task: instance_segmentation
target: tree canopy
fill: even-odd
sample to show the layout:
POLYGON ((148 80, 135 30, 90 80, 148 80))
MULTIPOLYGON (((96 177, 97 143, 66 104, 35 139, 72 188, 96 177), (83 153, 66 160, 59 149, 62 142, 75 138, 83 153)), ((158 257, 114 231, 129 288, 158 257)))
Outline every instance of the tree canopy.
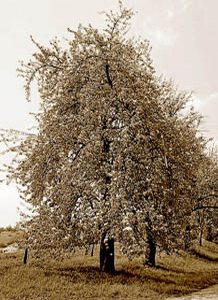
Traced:
POLYGON ((30 98, 31 83, 36 80, 41 101, 40 110, 36 115, 38 127, 37 134, 27 136, 13 150, 19 154, 15 166, 9 169, 11 178, 17 181, 23 199, 31 205, 33 215, 24 223, 27 233, 29 246, 37 250, 56 255, 70 251, 76 247, 96 243, 105 235, 112 236, 121 244, 123 252, 130 258, 147 252, 153 246, 168 252, 183 247, 183 234, 199 198, 209 186, 204 173, 205 165, 210 159, 206 152, 206 141, 198 132, 200 117, 193 109, 187 110, 187 104, 191 98, 190 94, 178 91, 172 82, 156 75, 150 54, 151 48, 148 41, 137 41, 126 36, 133 11, 124 7, 120 1, 119 12, 105 13, 106 27, 101 31, 91 26, 80 26, 76 31, 69 29, 72 36, 68 41, 68 47, 63 47, 57 39, 52 40, 48 48, 31 39, 38 49, 27 63, 23 63, 18 71, 25 81, 26 99, 30 98))

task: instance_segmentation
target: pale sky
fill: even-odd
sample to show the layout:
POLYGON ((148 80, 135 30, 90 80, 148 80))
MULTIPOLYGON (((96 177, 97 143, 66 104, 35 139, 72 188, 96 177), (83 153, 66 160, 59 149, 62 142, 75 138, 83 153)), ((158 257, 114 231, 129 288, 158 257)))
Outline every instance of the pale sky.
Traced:
MULTIPOLYGON (((130 33, 134 36, 149 39, 152 46, 152 56, 157 72, 168 78, 173 78, 180 90, 194 91, 195 95, 194 104, 197 110, 205 116, 202 129, 207 137, 213 137, 218 143, 218 81, 217 77, 218 71, 218 0, 125 0, 125 4, 133 8, 137 13, 133 20, 130 33)), ((0 33, 1 37, 0 58, 0 85, 1 89, 0 100, 0 128, 10 128, 25 130, 35 125, 33 119, 28 113, 37 110, 37 97, 34 93, 32 103, 26 103, 22 85, 22 80, 16 77, 16 69, 18 65, 18 60, 30 58, 35 49, 30 40, 29 36, 31 35, 42 44, 48 44, 49 40, 56 36, 61 37, 69 37, 68 27, 75 29, 79 24, 91 24, 102 29, 104 25, 103 17, 98 12, 113 9, 118 6, 116 0, 34 0, 1 0, 0 5, 0 33)), ((19 196, 14 185, 9 186, 0 183, 0 226, 14 225, 18 219, 17 208, 20 204, 19 196)), ((0 157, 0 163, 4 162, 0 157)))

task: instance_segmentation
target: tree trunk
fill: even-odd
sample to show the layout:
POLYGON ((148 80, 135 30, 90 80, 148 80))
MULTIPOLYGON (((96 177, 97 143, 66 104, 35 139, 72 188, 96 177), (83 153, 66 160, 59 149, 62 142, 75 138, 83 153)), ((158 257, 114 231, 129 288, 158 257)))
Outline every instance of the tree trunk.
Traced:
POLYGON ((199 245, 202 246, 203 232, 204 229, 203 226, 200 228, 200 234, 199 241, 199 245))
POLYGON ((26 264, 27 263, 28 255, 28 248, 26 248, 24 254, 23 263, 26 264))
POLYGON ((200 212, 199 213, 198 218, 199 218, 198 222, 199 222, 200 231, 199 236, 199 245, 202 246, 202 241, 204 232, 205 222, 205 215, 204 211, 200 212))
POLYGON ((156 242, 154 238, 151 233, 148 233, 148 254, 146 264, 150 266, 155 267, 156 265, 156 242))
POLYGON ((95 255, 94 254, 94 244, 88 244, 90 245, 86 245, 85 248, 85 255, 88 255, 90 253, 91 256, 95 255))
POLYGON ((213 234, 212 226, 210 223, 207 228, 207 240, 211 242, 213 242, 213 237, 214 239, 213 234))
POLYGON ((91 256, 95 255, 94 254, 94 244, 92 244, 91 249, 91 256))
POLYGON ((102 272, 113 273, 115 272, 114 255, 114 238, 108 237, 107 235, 103 235, 101 240, 100 247, 100 269, 102 272))
POLYGON ((86 245, 85 248, 85 255, 88 255, 89 250, 90 246, 91 245, 86 245))
POLYGON ((184 250, 187 251, 190 249, 191 241, 191 229, 190 225, 187 225, 185 229, 184 238, 184 250))

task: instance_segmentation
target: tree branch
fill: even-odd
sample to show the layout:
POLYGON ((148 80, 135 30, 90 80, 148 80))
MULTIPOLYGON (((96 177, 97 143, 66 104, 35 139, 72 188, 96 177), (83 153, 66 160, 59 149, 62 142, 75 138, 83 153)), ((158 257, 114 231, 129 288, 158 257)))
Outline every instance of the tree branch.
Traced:
POLYGON ((111 78, 110 77, 109 70, 109 66, 110 65, 106 64, 106 72, 108 84, 109 84, 111 88, 113 88, 113 84, 111 78))
POLYGON ((209 195, 202 196, 198 198, 198 200, 202 200, 213 197, 218 198, 218 194, 207 194, 209 195))
POLYGON ((203 209, 218 209, 218 206, 199 206, 195 207, 192 211, 195 211, 203 209))

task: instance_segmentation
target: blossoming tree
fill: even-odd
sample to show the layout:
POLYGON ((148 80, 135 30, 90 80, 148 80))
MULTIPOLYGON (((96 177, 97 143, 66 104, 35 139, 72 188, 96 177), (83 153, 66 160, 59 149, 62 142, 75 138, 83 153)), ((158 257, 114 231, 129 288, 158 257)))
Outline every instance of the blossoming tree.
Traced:
POLYGON ((169 251, 181 246, 181 235, 185 229, 186 220, 185 216, 190 215, 192 188, 195 184, 206 142, 197 133, 199 117, 192 111, 183 111, 191 95, 177 92, 172 83, 157 77, 150 56, 150 47, 148 41, 137 41, 127 38, 126 32, 133 12, 123 7, 120 1, 120 12, 106 14, 106 28, 101 32, 90 25, 86 27, 80 27, 75 31, 68 29, 72 35, 67 48, 63 48, 58 40, 52 40, 49 47, 44 47, 31 38, 37 49, 29 63, 22 63, 19 73, 24 79, 27 97, 29 100, 31 83, 36 80, 41 101, 40 110, 36 116, 38 127, 37 134, 29 135, 14 149, 19 155, 15 167, 9 170, 11 177, 17 181, 22 197, 32 208, 32 215, 24 223, 27 233, 29 246, 48 255, 60 255, 81 246, 101 242, 100 259, 101 270, 114 273, 114 240, 119 242, 123 251, 129 257, 147 253, 147 257, 149 265, 155 265, 156 247, 169 251))

